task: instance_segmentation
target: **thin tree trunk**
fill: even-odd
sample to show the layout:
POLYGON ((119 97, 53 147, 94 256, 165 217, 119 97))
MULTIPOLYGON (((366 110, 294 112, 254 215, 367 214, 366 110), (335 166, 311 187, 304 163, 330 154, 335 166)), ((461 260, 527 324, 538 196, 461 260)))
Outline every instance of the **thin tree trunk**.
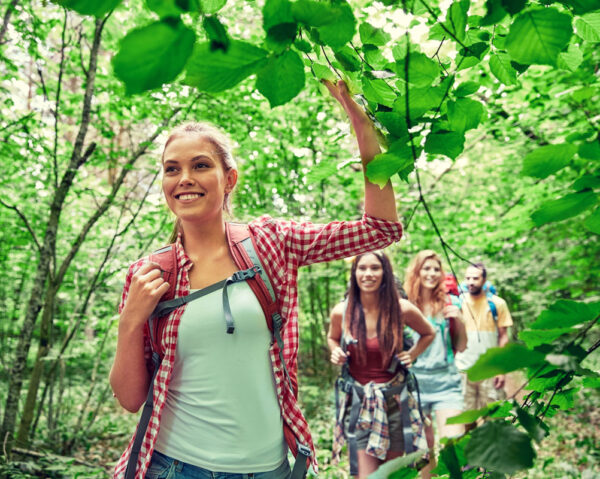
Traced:
POLYGON ((19 1, 20 0, 12 0, 8 6, 5 12, 3 19, 2 25, 0 28, 0 44, 4 43, 4 38, 6 34, 11 16, 15 8, 19 1))
POLYGON ((42 300, 45 296, 44 291, 50 274, 51 261, 55 254, 57 232, 62 208, 77 171, 87 160, 94 150, 96 145, 91 143, 82 155, 84 142, 90 121, 91 105, 93 95, 98 53, 103 29, 105 22, 97 19, 92 50, 90 57, 90 64, 83 104, 81 124, 74 146, 69 164, 55 193, 52 201, 43 244, 25 317, 10 376, 2 426, 0 430, 0 438, 5 445, 1 453, 9 455, 13 445, 13 440, 22 384, 24 380, 27 358, 31 345, 32 335, 38 315, 42 307, 42 300))

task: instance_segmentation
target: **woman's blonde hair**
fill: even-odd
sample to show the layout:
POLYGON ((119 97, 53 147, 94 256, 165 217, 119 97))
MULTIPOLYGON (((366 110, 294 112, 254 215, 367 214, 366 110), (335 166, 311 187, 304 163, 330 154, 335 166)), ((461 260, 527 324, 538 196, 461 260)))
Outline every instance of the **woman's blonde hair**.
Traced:
POLYGON ((432 311, 433 315, 438 314, 443 308, 446 302, 446 293, 444 280, 445 274, 443 268, 441 259, 435 251, 431 250, 422 250, 413 259, 407 268, 404 287, 410 301, 418 307, 422 312, 424 307, 421 281, 420 276, 420 272, 424 264, 427 260, 432 259, 438 262, 440 269, 440 277, 439 282, 432 292, 432 311))

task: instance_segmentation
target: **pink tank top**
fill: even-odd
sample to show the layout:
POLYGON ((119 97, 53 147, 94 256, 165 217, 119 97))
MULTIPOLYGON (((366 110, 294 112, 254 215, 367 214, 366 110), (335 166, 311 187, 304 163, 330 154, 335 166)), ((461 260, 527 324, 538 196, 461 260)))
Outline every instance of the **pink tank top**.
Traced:
POLYGON ((358 354, 356 344, 348 344, 348 351, 350 352, 349 367, 349 371, 352 377, 361 384, 365 384, 369 382, 381 383, 386 382, 392 379, 395 375, 386 371, 387 367, 382 368, 382 356, 380 351, 378 337, 367 339, 366 344, 367 348, 366 361, 364 365, 358 363, 358 354))

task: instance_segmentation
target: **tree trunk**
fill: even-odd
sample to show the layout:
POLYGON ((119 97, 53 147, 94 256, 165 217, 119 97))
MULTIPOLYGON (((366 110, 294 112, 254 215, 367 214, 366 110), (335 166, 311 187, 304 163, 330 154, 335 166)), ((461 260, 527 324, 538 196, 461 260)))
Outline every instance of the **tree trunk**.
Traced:
POLYGON ((83 147, 90 121, 91 103, 94 92, 94 87, 97 59, 102 33, 105 21, 96 20, 94 41, 90 55, 88 74, 82 109, 81 125, 75 142, 69 164, 55 193, 50 208, 50 212, 36 273, 19 339, 16 350, 10 376, 2 426, 0 430, 0 439, 5 445, 1 453, 9 456, 13 445, 13 439, 18 411, 21 388, 24 380, 28 354, 30 349, 32 336, 36 321, 42 306, 42 300, 45 296, 44 291, 49 277, 51 262, 55 255, 56 247, 56 239, 59 221, 64 202, 73 182, 76 172, 92 154, 95 148, 95 144, 90 145, 82 156, 83 147))

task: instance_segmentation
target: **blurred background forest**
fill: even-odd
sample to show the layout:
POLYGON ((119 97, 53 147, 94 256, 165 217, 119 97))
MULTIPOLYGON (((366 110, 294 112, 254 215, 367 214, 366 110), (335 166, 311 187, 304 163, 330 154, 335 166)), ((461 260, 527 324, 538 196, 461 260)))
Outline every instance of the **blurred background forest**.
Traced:
MULTIPOLYGON (((600 4, 595 0, 574 0, 533 2, 505 0, 405 2, 360 0, 320 3, 342 9, 351 41, 332 35, 330 25, 311 24, 310 16, 295 13, 281 25, 298 24, 293 34, 272 28, 287 2, 231 1, 70 1, 0 0, 0 185, 0 407, 1 431, 0 474, 9 477, 106 477, 129 439, 138 418, 119 408, 107 380, 115 347, 118 316, 116 310, 128 264, 168 242, 172 222, 160 190, 160 152, 169 128, 186 120, 199 119, 220 125, 232 138, 241 172, 232 217, 242 222, 262 215, 320 222, 361 216, 362 179, 352 133, 340 110, 324 93, 317 79, 344 77, 378 121, 388 152, 370 174, 380 181, 392 177, 405 230, 403 241, 388 248, 397 274, 402 278, 410 257, 421 249, 446 250, 460 280, 468 261, 485 261, 490 279, 508 304, 515 321, 511 340, 561 358, 553 362, 546 357, 546 378, 526 386, 539 394, 530 404, 547 427, 533 468, 510 477, 600 477, 598 318, 600 295, 600 209, 597 202, 600 183, 600 4), (550 32, 571 32, 547 59, 527 58, 516 50, 510 28, 522 18, 536 18, 540 11, 549 12, 550 32), (255 85, 252 66, 233 80, 203 61, 228 45, 235 52, 234 38, 265 47, 270 59, 255 85), (535 322, 561 300, 567 300, 567 316, 581 318, 536 329, 535 322), (185 57, 181 43, 191 52, 195 37, 212 45, 203 57, 185 57), (410 120, 395 100, 412 95, 421 110, 410 120), (405 158, 397 142, 408 138, 419 147, 405 158), (294 91, 260 82, 269 73, 294 91), (127 32, 148 25, 155 29, 133 39, 127 32), (408 80, 407 51, 416 69, 408 80), (178 74, 187 61, 187 78, 178 74), (432 91, 450 84, 443 95, 432 91), (302 58, 299 75, 295 58, 302 58)), ((300 277, 300 397, 316 440, 323 477, 347 477, 347 465, 331 466, 329 454, 333 432, 333 385, 337 370, 330 364, 325 340, 330 309, 343 297, 350 266, 341 261, 304 268, 300 277)), ((519 387, 532 372, 516 363, 513 381, 519 387)))

